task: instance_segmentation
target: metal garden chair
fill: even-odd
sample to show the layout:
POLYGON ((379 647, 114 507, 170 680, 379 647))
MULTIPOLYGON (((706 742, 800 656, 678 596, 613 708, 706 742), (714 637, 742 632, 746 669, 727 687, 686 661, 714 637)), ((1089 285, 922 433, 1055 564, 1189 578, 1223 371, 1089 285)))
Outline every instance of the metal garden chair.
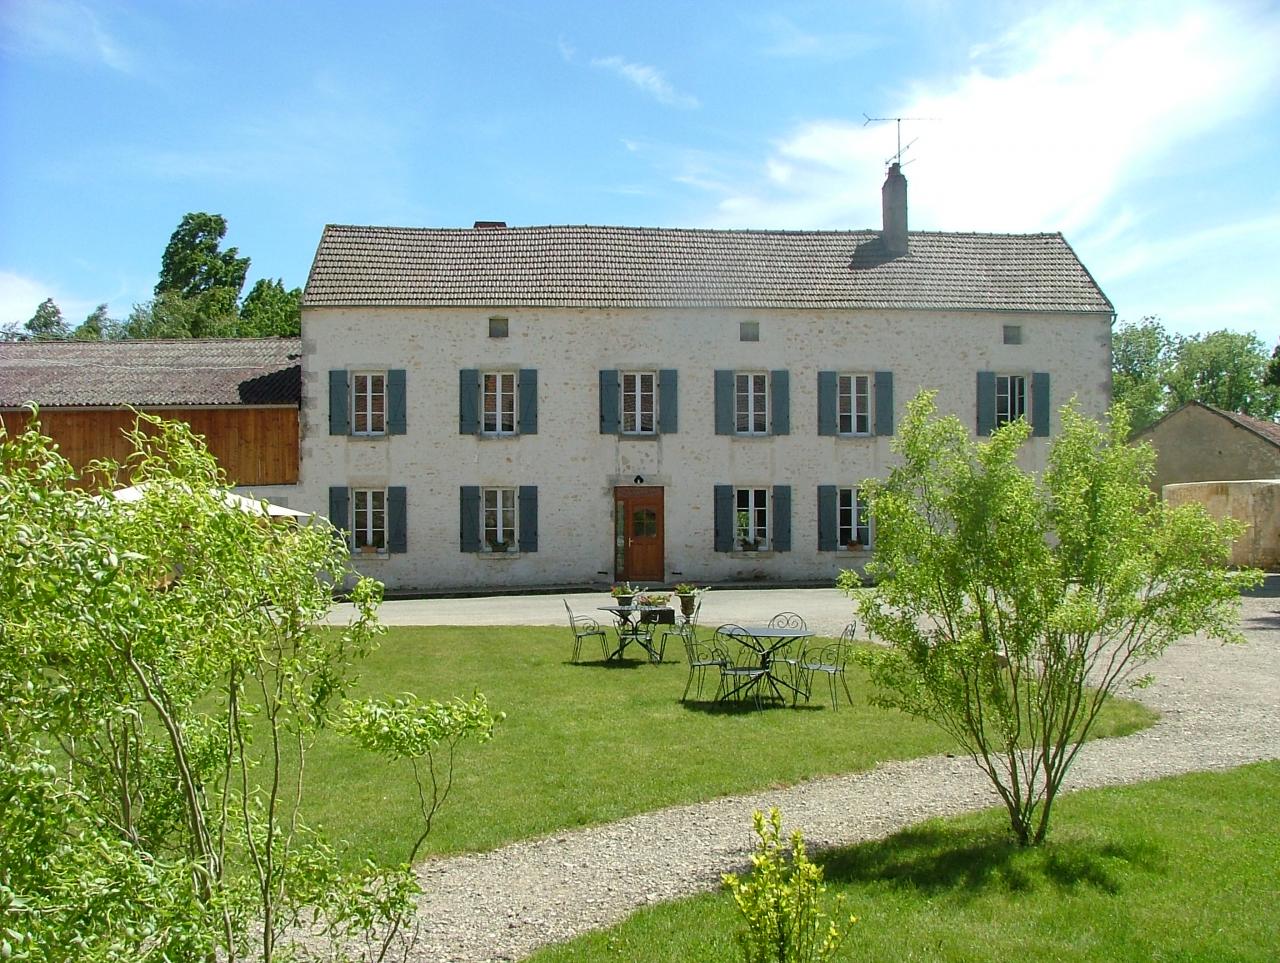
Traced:
POLYGON ((683 639, 694 633, 697 625, 701 604, 700 596, 696 602, 692 615, 681 624, 666 627, 659 638, 656 648, 658 653, 657 661, 662 662, 667 642, 670 636, 676 636, 683 639))
MULTIPOLYGON (((697 682, 697 697, 701 697, 707 669, 714 668, 719 676, 725 664, 723 656, 710 642, 698 639, 693 629, 689 627, 687 632, 680 633, 689 667, 689 674, 680 700, 684 703, 696 676, 697 682)), ((718 699, 722 682, 718 682, 717 691, 718 699)))
POLYGON ((713 646, 723 661, 721 672, 721 689, 717 698, 742 697, 749 691, 753 697, 757 707, 761 706, 760 688, 767 671, 762 664, 760 653, 744 640, 751 638, 750 633, 736 624, 724 624, 715 631, 713 646))
POLYGON ((805 656, 798 668, 803 675, 806 700, 811 697, 813 676, 818 672, 827 676, 833 710, 838 708, 837 678, 849 703, 853 703, 846 676, 846 666, 852 651, 856 630, 856 623, 848 623, 837 641, 828 644, 805 656))
POLYGON ((571 661, 575 662, 579 660, 583 640, 587 638, 598 637, 602 650, 602 656, 607 659, 609 651, 606 633, 600 626, 596 620, 588 616, 574 614, 567 601, 563 599, 574 639, 574 645, 571 661))
MULTIPOLYGON (((785 650, 774 655, 773 662, 787 665, 792 687, 801 688, 801 665, 804 660, 807 640, 801 639, 788 645, 785 650)), ((769 627, 790 628, 807 630, 808 626, 803 617, 793 612, 780 612, 769 620, 769 627)))

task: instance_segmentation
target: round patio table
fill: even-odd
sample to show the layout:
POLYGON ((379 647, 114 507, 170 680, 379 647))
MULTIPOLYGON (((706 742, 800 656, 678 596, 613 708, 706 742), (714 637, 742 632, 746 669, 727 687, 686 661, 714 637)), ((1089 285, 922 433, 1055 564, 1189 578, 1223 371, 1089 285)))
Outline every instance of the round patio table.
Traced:
POLYGON ((790 690, 796 696, 803 695, 802 691, 789 681, 778 676, 773 671, 774 653, 793 641, 812 637, 815 633, 807 628, 760 625, 756 626, 737 626, 742 631, 730 633, 731 637, 758 653, 763 674, 751 679, 725 694, 724 698, 766 682, 776 697, 785 702, 780 686, 790 690))

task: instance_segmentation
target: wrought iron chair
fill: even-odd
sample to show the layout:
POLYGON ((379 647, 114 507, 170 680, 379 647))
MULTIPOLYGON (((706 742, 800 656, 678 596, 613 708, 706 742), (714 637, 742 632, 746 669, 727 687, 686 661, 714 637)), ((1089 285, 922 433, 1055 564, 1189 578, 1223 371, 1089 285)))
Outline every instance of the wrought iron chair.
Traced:
MULTIPOLYGON (((797 689, 801 688, 801 666, 805 658, 807 640, 801 639, 792 642, 782 651, 774 654, 773 660, 774 664, 784 664, 788 666, 787 672, 792 686, 797 689)), ((807 624, 801 616, 793 612, 780 612, 769 620, 769 627, 788 628, 807 630, 807 624)))
MULTIPOLYGON (((696 676, 697 680, 697 697, 701 698, 706 672, 710 668, 715 668, 719 676, 725 664, 723 655, 710 642, 698 639, 692 627, 688 627, 688 631, 679 633, 683 643, 689 668, 689 673, 681 700, 685 701, 696 676)), ((723 683, 721 679, 717 687, 717 699, 723 683)))
POLYGON ((851 706, 853 702, 847 681, 846 668, 853 647, 856 631, 856 623, 848 623, 838 640, 821 647, 805 657, 798 668, 803 673, 804 683, 803 687, 807 701, 811 697, 813 675, 821 672, 827 676, 833 710, 838 709, 837 678, 842 686, 847 700, 851 706))
POLYGON ((751 638, 750 633, 736 624, 725 624, 716 629, 713 644, 723 662, 721 670, 721 688, 717 698, 726 698, 734 694, 741 698, 748 690, 752 695, 758 709, 761 705, 761 681, 767 674, 758 651, 744 640, 751 638))
POLYGON ((574 645, 571 661, 575 662, 579 661, 583 639, 594 637, 598 637, 602 650, 602 656, 607 659, 609 651, 606 633, 600 626, 596 620, 588 616, 575 615, 566 600, 562 600, 565 605, 574 639, 574 645))
POLYGON ((668 637, 675 636, 683 639, 688 635, 693 633, 697 626, 701 603, 700 596, 696 602, 692 615, 680 624, 666 627, 660 636, 656 647, 658 652, 657 661, 663 661, 668 637))

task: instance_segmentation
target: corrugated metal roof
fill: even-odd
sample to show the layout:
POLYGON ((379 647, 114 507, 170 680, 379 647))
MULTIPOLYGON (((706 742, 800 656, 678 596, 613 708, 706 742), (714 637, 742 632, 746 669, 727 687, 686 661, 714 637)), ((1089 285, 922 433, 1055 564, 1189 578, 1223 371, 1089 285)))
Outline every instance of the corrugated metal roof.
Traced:
POLYGON ((120 405, 149 406, 174 405, 242 405, 301 404, 300 360, 302 342, 297 338, 262 339, 214 339, 16 342, 0 343, 0 407, 15 407, 32 402, 44 407, 120 405))
POLYGON ((908 256, 887 257, 878 231, 769 231, 567 226, 466 229, 370 227, 330 225, 324 231, 304 294, 303 306, 473 306, 836 308, 957 310, 1000 310, 1114 313, 1111 304, 1061 234, 1003 234, 911 232, 908 256))

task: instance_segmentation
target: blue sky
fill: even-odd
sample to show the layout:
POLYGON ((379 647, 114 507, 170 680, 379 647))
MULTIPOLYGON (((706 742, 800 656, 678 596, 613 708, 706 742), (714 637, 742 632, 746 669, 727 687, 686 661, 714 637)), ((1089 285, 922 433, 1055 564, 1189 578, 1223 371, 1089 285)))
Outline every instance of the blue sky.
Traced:
POLYGON ((302 285, 325 222, 464 227, 481 218, 518 225, 571 223, 816 229, 877 228, 885 163, 896 150, 894 124, 864 124, 864 116, 921 118, 903 122, 913 230, 1063 231, 1127 321, 1155 314, 1174 332, 1255 331, 1270 347, 1280 339, 1280 4, 1239 2, 946 3, 937 1, 763 3, 522 2, 518 0, 405 3, 55 0, 0 0, 0 323, 25 320, 52 295, 73 324, 104 300, 117 318, 150 295, 168 237, 186 211, 217 212, 229 220, 227 243, 253 258, 250 274, 302 285))

